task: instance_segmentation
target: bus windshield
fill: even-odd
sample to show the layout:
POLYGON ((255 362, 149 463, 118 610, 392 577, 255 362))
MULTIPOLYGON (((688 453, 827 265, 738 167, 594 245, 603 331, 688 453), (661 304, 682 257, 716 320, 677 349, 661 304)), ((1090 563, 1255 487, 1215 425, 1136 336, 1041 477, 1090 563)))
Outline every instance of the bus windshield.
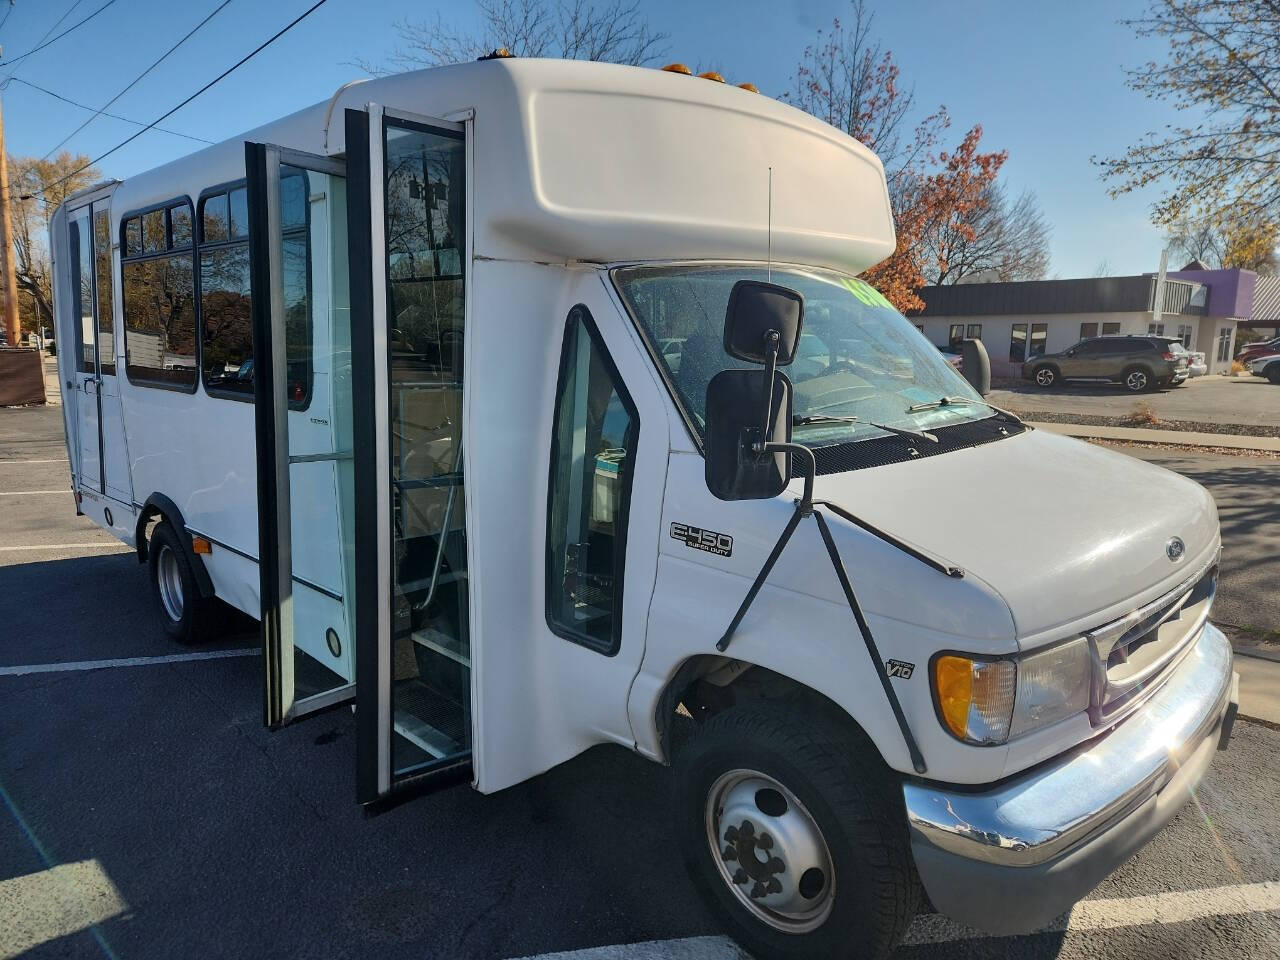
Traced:
POLYGON ((624 300, 642 326, 691 423, 701 435, 704 424, 706 389, 711 378, 723 369, 752 366, 727 355, 722 346, 723 323, 731 288, 739 279, 766 280, 797 290, 805 297, 802 332, 795 360, 783 369, 794 384, 794 440, 812 447, 888 436, 876 423, 915 431, 933 429, 989 417, 996 414, 936 348, 880 294, 864 281, 832 271, 810 267, 715 264, 625 267, 614 270, 614 278, 624 300), (825 421, 845 416, 849 421, 825 421))

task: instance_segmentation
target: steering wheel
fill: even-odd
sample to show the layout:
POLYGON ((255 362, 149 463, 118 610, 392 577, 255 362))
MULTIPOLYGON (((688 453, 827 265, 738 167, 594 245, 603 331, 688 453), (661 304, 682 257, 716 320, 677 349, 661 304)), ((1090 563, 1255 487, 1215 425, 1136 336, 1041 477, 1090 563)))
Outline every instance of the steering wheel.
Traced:
POLYGON ((817 375, 822 376, 827 376, 837 372, 857 373, 857 369, 852 362, 845 360, 839 360, 830 364, 817 375))

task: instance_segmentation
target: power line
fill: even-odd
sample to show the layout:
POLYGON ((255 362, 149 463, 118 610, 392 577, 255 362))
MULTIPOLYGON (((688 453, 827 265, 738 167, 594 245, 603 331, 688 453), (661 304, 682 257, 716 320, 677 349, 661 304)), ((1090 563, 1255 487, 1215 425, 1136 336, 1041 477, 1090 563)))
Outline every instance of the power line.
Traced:
POLYGON ((13 9, 15 0, 9 0, 9 7, 5 12, 3 18, 0 18, 0 28, 2 30, 13 9))
MULTIPOLYGON (((30 50, 18 56, 6 61, 0 61, 0 66, 10 66, 23 60, 35 53, 55 43, 92 19, 114 4, 117 0, 108 0, 103 5, 87 16, 51 39, 42 42, 30 50)), ((77 0, 72 9, 82 1, 77 0)), ((63 20, 68 15, 64 13, 63 20)))
POLYGON ((22 197, 41 195, 68 180, 104 159, 125 146, 191 102, 223 79, 278 39, 324 4, 327 0, 318 0, 312 6, 236 63, 174 107, 134 134, 76 170, 30 195, 22 197))
MULTIPOLYGON (((39 85, 15 76, 6 81, 0 83, 1 90, 10 82, 17 82, 73 106, 140 127, 147 126, 145 123, 120 115, 101 110, 71 99, 39 85)), ((157 131, 211 145, 215 141, 171 129, 158 126, 152 126, 157 131)))
POLYGON ((224 0, 214 10, 179 40, 85 121, 46 153, 42 159, 46 159, 79 133, 106 111, 106 109, 117 101, 212 19, 230 4, 231 0, 224 0))

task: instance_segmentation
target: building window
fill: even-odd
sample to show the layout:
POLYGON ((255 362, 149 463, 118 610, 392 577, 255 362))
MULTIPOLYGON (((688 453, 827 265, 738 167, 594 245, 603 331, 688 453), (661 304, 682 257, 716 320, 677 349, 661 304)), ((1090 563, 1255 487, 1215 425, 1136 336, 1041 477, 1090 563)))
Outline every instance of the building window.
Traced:
POLYGON ((966 337, 968 339, 981 339, 982 335, 982 324, 968 324, 967 328, 966 337))
POLYGON ((1031 327, 1029 349, 1030 356, 1042 356, 1046 353, 1047 330, 1047 323, 1032 323, 1031 327))
POLYGON ((949 327, 949 349, 954 352, 958 352, 961 350, 965 328, 963 324, 951 324, 949 327))
POLYGON ((1158 323, 1148 323, 1148 335, 1163 336, 1165 332, 1165 324, 1162 322, 1158 323))
POLYGON ((1112 336, 1120 334, 1121 326, 1120 322, 1104 322, 1102 325, 1102 336, 1112 336))
POLYGON ((1178 335, 1182 341, 1184 348, 1190 349, 1193 337, 1193 327, 1188 324, 1180 324, 1178 328, 1178 335))
POLYGON ((1230 352, 1232 332, 1230 327, 1223 327, 1219 329, 1217 336, 1217 342, 1216 357, 1218 362, 1224 363, 1230 360, 1230 352))
POLYGON ((1026 346, 1028 325, 1024 323, 1013 323, 1011 330, 1011 336, 1009 354, 1010 362, 1020 363, 1026 360, 1026 346))
POLYGON ((190 203, 186 199, 124 219, 124 254, 122 261, 126 372, 132 384, 170 387, 193 393, 197 379, 197 352, 194 260, 189 227, 191 215, 190 203))
POLYGON ((1098 334, 1098 322, 1085 322, 1080 324, 1080 331, 1079 338, 1083 340, 1096 337, 1098 334))
POLYGON ((550 628, 559 635, 610 655, 616 652, 620 643, 624 564, 630 488, 639 429, 638 413, 602 343, 586 308, 578 305, 569 315, 561 359, 552 441, 547 536, 547 618, 550 628))

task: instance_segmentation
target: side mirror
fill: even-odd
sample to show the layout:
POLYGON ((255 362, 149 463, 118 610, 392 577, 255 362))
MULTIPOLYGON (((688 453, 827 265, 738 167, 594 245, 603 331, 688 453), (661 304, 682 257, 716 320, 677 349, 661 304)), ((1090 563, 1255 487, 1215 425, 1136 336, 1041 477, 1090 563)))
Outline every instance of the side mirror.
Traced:
POLYGON ((762 428, 760 415, 769 384, 767 371, 750 369, 728 369, 716 374, 707 385, 704 448, 706 484, 713 495, 723 500, 770 499, 782 493, 790 479, 790 453, 783 451, 755 452, 765 444, 790 443, 793 409, 791 383, 783 372, 775 372, 768 419, 762 428))
POLYGON ((991 368, 988 354, 982 341, 978 339, 965 339, 962 345, 962 374, 981 396, 987 396, 991 389, 991 368))
POLYGON ((770 361, 769 349, 776 336, 776 365, 783 366, 790 364, 794 358, 799 341, 803 314, 803 297, 799 292, 779 285, 751 280, 740 280, 733 286, 727 305, 723 338, 724 351, 731 357, 752 363, 765 364, 770 361))

